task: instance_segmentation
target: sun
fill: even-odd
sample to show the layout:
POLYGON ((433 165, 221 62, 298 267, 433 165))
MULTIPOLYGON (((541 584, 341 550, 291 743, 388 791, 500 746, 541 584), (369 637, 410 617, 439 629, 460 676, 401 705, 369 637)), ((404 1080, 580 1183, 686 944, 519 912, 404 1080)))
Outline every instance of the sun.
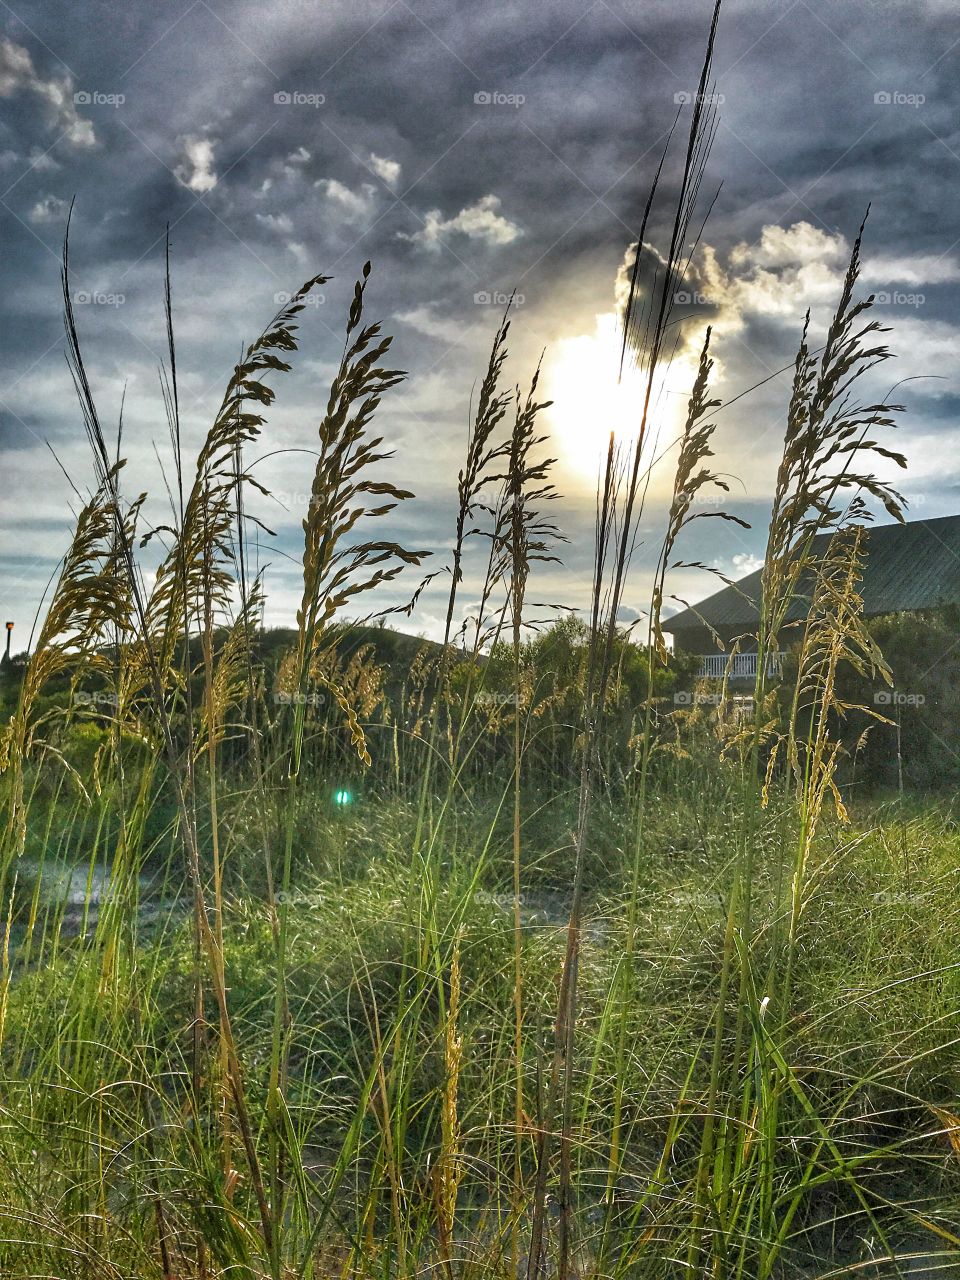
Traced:
MULTIPOLYGON (((622 334, 615 312, 596 314, 594 332, 561 339, 548 354, 545 372, 545 387, 552 404, 547 412, 552 446, 563 469, 592 486, 604 464, 611 430, 623 454, 635 446, 647 387, 646 376, 627 362, 620 378, 622 334)), ((694 362, 682 353, 654 380, 643 461, 646 465, 679 434, 696 371, 694 362)))

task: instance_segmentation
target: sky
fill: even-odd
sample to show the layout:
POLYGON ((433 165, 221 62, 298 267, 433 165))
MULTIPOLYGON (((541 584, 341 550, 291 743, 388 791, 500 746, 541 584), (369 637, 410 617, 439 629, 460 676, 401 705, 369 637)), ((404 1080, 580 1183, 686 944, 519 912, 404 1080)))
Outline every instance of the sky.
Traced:
MULTIPOLYGON (((561 564, 544 569, 533 596, 578 608, 588 602, 597 466, 610 429, 628 438, 637 420, 637 379, 617 380, 623 273, 666 132, 695 89, 711 8, 707 0, 558 0, 546 5, 485 0, 280 0, 268 6, 238 0, 0 3, 0 607, 22 647, 70 536, 77 498, 93 475, 64 353, 59 274, 64 229, 71 201, 71 293, 101 418, 115 425, 123 399, 125 482, 131 495, 148 490, 147 519, 163 523, 170 450, 157 369, 166 356, 162 299, 165 226, 170 226, 174 314, 186 453, 197 452, 238 354, 304 279, 319 272, 332 276, 303 316, 295 370, 276 382, 277 399, 251 462, 272 493, 256 510, 275 533, 256 549, 266 574, 268 623, 290 624, 298 598, 298 553, 317 428, 340 353, 353 282, 367 258, 373 263, 366 308, 394 337, 394 361, 410 375, 380 407, 379 429, 394 452, 390 477, 415 493, 381 531, 433 554, 430 569, 446 564, 467 421, 504 298, 516 291, 507 379, 525 385, 541 355, 556 486, 564 496, 551 513, 567 538, 561 564)), ((681 297, 682 345, 657 414, 663 443, 676 431, 706 322, 714 323, 716 418, 716 465, 732 486, 725 505, 753 527, 705 519, 691 526, 680 552, 735 576, 757 567, 782 438, 791 366, 808 306, 815 338, 822 332, 867 204, 863 292, 873 292, 896 359, 883 367, 879 395, 901 380, 902 424, 891 441, 910 461, 899 482, 915 519, 959 511, 960 315, 960 34, 951 0, 727 0, 721 16, 714 67, 718 127, 704 185, 705 205, 719 189, 681 297)), ((650 489, 627 599, 640 615, 661 540, 670 481, 669 452, 650 489)), ((406 627, 436 636, 446 587, 439 578, 406 627)), ((679 568, 667 584, 677 599, 696 600, 716 587, 709 575, 679 568)), ((675 151, 649 237, 661 240, 680 151, 675 151)), ((415 573, 384 594, 381 604, 399 603, 416 585, 415 573)), ((478 564, 469 564, 463 599, 476 592, 478 564)))

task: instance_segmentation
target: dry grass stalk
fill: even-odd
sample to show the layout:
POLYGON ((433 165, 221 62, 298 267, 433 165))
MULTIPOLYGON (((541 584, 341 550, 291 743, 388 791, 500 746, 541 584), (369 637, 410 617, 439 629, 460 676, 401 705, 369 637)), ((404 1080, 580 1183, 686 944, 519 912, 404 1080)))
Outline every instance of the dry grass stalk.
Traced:
POLYGON ((441 1144, 436 1168, 438 1224, 440 1258, 449 1275, 453 1276, 453 1250, 458 1190, 464 1172, 458 1102, 458 1089, 463 1056, 463 1041, 459 1026, 461 977, 460 968, 460 938, 454 940, 450 967, 449 992, 444 1025, 444 1081, 441 1108, 441 1144))

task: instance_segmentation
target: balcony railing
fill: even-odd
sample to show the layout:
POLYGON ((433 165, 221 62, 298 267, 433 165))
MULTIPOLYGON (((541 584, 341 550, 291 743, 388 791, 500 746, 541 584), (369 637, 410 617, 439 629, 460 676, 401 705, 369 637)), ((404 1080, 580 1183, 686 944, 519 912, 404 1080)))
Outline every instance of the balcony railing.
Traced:
MULTIPOLYGON (((722 679, 727 676, 732 680, 743 679, 755 679, 757 675, 759 656, 754 651, 732 655, 718 653, 701 656, 698 677, 708 679, 722 679)), ((778 651, 768 654, 766 675, 770 677, 779 675, 782 670, 783 651, 778 651)))

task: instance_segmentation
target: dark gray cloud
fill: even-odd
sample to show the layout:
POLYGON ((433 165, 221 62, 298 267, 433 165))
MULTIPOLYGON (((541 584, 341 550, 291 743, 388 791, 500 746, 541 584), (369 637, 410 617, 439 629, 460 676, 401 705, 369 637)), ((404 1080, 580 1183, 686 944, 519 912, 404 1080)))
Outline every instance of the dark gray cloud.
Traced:
MULTIPOLYGON (((382 427, 396 450, 396 475, 419 495, 397 524, 411 541, 441 550, 447 536, 471 387, 482 369, 502 293, 520 294, 512 337, 513 377, 524 381, 543 348, 566 501, 560 518, 572 542, 545 595, 579 604, 588 578, 597 445, 626 403, 609 387, 591 396, 590 377, 610 381, 615 282, 678 99, 695 87, 709 4, 669 0, 558 1, 546 6, 406 0, 261 5, 182 0, 170 5, 43 2, 5 7, 0 55, 0 305, 3 315, 0 457, 6 478, 0 534, 0 602, 21 623, 35 607, 69 529, 68 488, 42 442, 49 441, 81 486, 88 471, 63 355, 58 300, 59 255, 67 207, 74 198, 73 289, 87 298, 77 309, 105 418, 115 417, 126 387, 127 451, 139 485, 163 492, 151 442, 166 439, 155 369, 163 353, 161 240, 169 222, 188 443, 198 444, 239 347, 275 310, 275 300, 318 269, 336 276, 304 320, 303 356, 282 390, 262 448, 311 447, 355 272, 368 256, 376 263, 369 302, 396 333, 396 358, 412 375, 384 409, 382 427)), ((955 460, 960 214, 952 197, 960 167, 955 16, 947 0, 730 0, 722 17, 715 64, 721 116, 708 179, 722 186, 691 281, 690 344, 708 316, 716 321, 719 392, 728 399, 791 361, 806 304, 822 319, 865 205, 872 200, 864 282, 883 295, 900 376, 939 377, 907 385, 903 442, 913 467, 905 486, 921 515, 955 510, 960 464, 955 460)), ((787 391, 782 377, 720 414, 721 469, 740 476, 731 504, 762 526, 787 391)), ((685 555, 735 569, 759 549, 761 537, 702 520, 685 555)), ((277 529, 275 621, 291 608, 299 513, 294 500, 270 508, 277 529)), ((309 457, 291 453, 263 466, 283 501, 309 489, 309 457)), ((635 588, 658 541, 663 485, 655 490, 635 588)), ((680 574, 680 594, 710 589, 680 574)), ((430 626, 436 607, 428 596, 420 624, 430 626)))

